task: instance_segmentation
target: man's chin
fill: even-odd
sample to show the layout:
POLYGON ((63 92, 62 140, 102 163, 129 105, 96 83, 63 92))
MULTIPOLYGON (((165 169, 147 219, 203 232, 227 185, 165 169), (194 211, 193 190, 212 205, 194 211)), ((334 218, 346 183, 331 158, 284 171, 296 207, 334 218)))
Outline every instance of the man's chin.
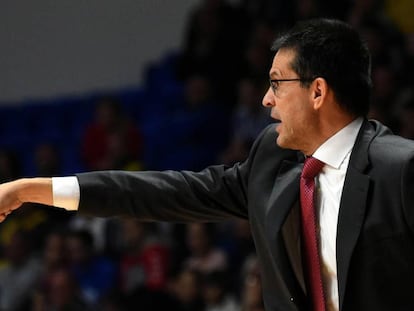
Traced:
POLYGON ((276 140, 276 144, 281 148, 286 149, 294 149, 291 143, 289 143, 289 142, 281 132, 277 131, 279 134, 276 140))
POLYGON ((283 139, 283 137, 281 137, 280 132, 276 140, 276 144, 280 147, 282 148, 286 148, 285 143, 283 139))
POLYGON ((302 150, 295 145, 283 139, 283 136, 279 135, 276 140, 276 145, 279 147, 283 149, 295 150, 299 151, 302 150))

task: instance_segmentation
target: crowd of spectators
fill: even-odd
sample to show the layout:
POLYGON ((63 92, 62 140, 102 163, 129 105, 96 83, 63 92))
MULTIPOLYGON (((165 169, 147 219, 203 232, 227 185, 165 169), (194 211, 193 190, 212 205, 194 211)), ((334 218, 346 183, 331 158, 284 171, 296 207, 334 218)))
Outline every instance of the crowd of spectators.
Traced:
MULTIPOLYGON (((380 120, 398 134, 414 140, 414 25, 407 20, 405 12, 412 10, 411 1, 398 1, 398 10, 393 5, 396 1, 376 0, 341 1, 315 0, 242 0, 229 3, 223 0, 202 0, 189 14, 182 47, 170 65, 170 85, 158 85, 156 72, 148 71, 149 87, 170 89, 166 94, 181 93, 170 102, 157 104, 158 112, 134 120, 128 112, 133 109, 114 96, 103 96, 96 100, 96 109, 80 132, 79 153, 83 170, 116 169, 136 170, 165 168, 149 162, 159 156, 182 160, 183 169, 199 169, 203 165, 218 162, 230 165, 245 158, 255 137, 271 121, 265 108, 261 107, 261 98, 268 87, 268 71, 272 56, 270 49, 273 38, 281 31, 301 19, 317 17, 335 17, 348 22, 357 28, 366 40, 372 53, 373 98, 369 117, 380 120), (152 136, 145 135, 146 125, 137 120, 157 119, 158 124, 166 120, 165 113, 175 113, 174 122, 160 128, 163 132, 162 146, 151 146, 155 150, 149 158, 145 156, 152 136), (169 151, 190 148, 200 148, 200 156, 205 162, 192 162, 182 154, 169 151), (179 123, 183 132, 178 134, 168 130, 179 123), (224 144, 210 144, 214 140, 221 140, 224 144)), ((129 310, 262 311, 263 307, 261 296, 260 271, 247 221, 235 220, 217 224, 142 223, 133 219, 91 219, 50 207, 26 204, 0 225, 0 311, 100 310, 115 311, 129 310)), ((61 163, 63 150, 46 141, 36 146, 32 153, 36 176, 56 176, 62 174, 61 163)), ((17 151, 4 149, 0 150, 0 181, 4 182, 23 176, 17 151)))

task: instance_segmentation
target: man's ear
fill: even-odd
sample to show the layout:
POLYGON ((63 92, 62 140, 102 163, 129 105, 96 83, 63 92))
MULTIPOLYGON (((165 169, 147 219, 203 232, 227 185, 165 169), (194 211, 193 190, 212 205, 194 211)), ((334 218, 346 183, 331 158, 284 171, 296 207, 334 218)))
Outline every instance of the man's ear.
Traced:
POLYGON ((320 77, 317 77, 312 83, 310 87, 311 87, 311 95, 312 97, 313 107, 315 110, 319 110, 326 101, 326 99, 328 91, 328 85, 325 79, 320 77))

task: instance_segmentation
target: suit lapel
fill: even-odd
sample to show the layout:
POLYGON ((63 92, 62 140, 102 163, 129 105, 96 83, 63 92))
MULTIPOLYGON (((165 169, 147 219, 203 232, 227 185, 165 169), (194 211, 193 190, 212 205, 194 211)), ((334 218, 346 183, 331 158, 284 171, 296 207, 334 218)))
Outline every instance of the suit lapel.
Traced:
POLYGON ((282 227, 282 233, 287 254, 289 258, 290 263, 301 288, 304 294, 307 292, 306 287, 304 276, 302 255, 301 244, 301 218, 300 205, 298 200, 289 213, 283 226, 282 227))
POLYGON ((338 219, 337 238, 337 264, 339 299, 340 309, 342 309, 346 286, 348 272, 351 258, 361 230, 365 216, 368 190, 369 190, 370 178, 363 173, 369 165, 368 152, 369 145, 375 135, 375 132, 367 120, 363 124, 352 152, 345 180, 341 199, 338 219))
MULTIPOLYGON (((298 241, 294 236, 290 235, 293 231, 284 227, 289 226, 291 217, 291 211, 298 199, 299 195, 299 189, 300 175, 303 165, 297 162, 293 162, 285 160, 281 165, 268 203, 266 215, 265 226, 267 232, 270 238, 271 244, 275 246, 276 255, 274 257, 280 271, 290 291, 297 293, 304 290, 300 288, 303 284, 303 275, 301 275, 301 270, 296 268, 295 262, 301 262, 300 253, 297 251, 298 241), (292 239, 295 240, 292 245, 292 239), (288 242, 285 238, 289 238, 288 242)), ((297 219, 292 219, 292 221, 297 221, 297 219)))
POLYGON ((303 165, 301 164, 285 160, 281 165, 270 196, 269 200, 266 223, 272 226, 273 230, 279 231, 289 211, 299 196, 299 187, 300 175, 303 165))

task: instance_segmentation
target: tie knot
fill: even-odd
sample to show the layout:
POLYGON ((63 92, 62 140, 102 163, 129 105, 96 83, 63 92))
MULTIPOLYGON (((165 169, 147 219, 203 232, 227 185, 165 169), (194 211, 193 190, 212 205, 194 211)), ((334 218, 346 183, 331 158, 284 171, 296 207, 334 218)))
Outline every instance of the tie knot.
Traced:
POLYGON ((325 163, 313 157, 309 157, 305 159, 304 165, 301 176, 304 178, 308 179, 309 178, 313 178, 317 175, 318 175, 321 170, 325 164, 325 163))

